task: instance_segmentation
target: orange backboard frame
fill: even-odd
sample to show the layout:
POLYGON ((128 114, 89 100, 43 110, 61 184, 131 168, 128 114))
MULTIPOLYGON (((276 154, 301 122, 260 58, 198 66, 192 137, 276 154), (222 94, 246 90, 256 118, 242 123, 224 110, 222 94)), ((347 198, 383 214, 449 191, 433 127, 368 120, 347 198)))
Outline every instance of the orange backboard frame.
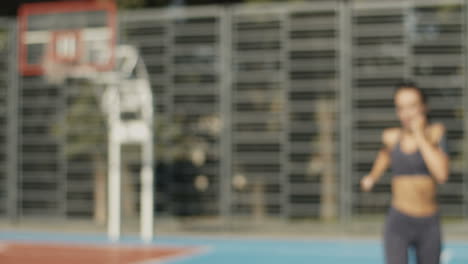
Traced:
MULTIPOLYGON (((19 59, 18 65, 20 73, 25 76, 31 76, 44 75, 45 71, 42 63, 32 63, 28 62, 28 49, 26 41, 26 35, 29 29, 28 18, 34 15, 45 15, 43 16, 65 13, 83 12, 104 11, 107 15, 106 23, 111 32, 111 36, 108 41, 109 48, 111 52, 111 55, 106 63, 85 65, 92 67, 98 71, 109 71, 114 67, 115 59, 115 50, 116 36, 117 20, 116 16, 117 10, 115 3, 112 1, 67 1, 63 2, 53 2, 31 3, 25 4, 20 7, 18 16, 19 20, 18 24, 19 28, 19 59)), ((55 31, 51 30, 51 37, 48 44, 52 45, 60 31, 55 31)), ((52 54, 48 54, 49 50, 43 50, 44 56, 49 56, 52 60, 56 59, 52 54)), ((80 30, 80 28, 72 29, 69 31, 80 30)))

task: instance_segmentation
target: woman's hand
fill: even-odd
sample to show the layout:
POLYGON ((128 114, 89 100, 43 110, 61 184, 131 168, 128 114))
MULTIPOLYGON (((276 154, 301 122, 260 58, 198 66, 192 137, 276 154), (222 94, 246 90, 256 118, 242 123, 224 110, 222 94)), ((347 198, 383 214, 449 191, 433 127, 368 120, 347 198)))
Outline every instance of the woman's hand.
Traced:
POLYGON ((361 182, 361 189, 366 192, 370 191, 374 185, 375 184, 375 180, 369 175, 367 175, 362 178, 360 184, 361 182))
POLYGON ((411 132, 417 137, 422 136, 424 136, 424 132, 426 124, 426 121, 424 117, 422 116, 417 116, 419 117, 415 117, 411 122, 410 127, 411 132))

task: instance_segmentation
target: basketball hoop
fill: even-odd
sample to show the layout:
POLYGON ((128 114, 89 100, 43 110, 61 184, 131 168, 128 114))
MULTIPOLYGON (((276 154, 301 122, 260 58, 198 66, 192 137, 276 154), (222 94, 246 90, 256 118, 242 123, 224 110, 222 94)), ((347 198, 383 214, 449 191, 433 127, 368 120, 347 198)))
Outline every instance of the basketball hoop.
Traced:
POLYGON ((70 79, 87 79, 98 87, 98 98, 107 118, 108 132, 108 234, 110 239, 114 241, 119 239, 121 230, 120 209, 120 179, 121 145, 130 143, 142 145, 141 194, 140 218, 141 224, 141 238, 150 243, 153 236, 154 199, 153 191, 153 106, 151 88, 144 63, 140 60, 138 51, 133 47, 120 47, 118 56, 116 54, 116 5, 111 1, 65 1, 58 2, 26 4, 21 6, 19 14, 19 70, 23 76, 44 76, 47 82, 65 87, 65 82, 70 79), (129 110, 141 114, 130 120, 122 119, 122 112, 129 110), (118 57, 119 65, 114 62, 118 57))

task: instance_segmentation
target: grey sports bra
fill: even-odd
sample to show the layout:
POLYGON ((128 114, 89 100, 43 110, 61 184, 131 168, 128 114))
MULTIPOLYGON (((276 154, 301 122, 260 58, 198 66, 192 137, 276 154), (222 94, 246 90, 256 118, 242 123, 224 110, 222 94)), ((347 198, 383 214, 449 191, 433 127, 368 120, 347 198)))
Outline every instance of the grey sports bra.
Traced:
MULTIPOLYGON (((424 175, 431 176, 426 164, 419 149, 411 153, 406 153, 401 150, 401 142, 399 139, 395 146, 391 152, 391 167, 393 176, 404 175, 424 175)), ((439 142, 439 146, 443 151, 447 153, 446 140, 444 135, 439 142)))
POLYGON ((408 154, 403 152, 400 145, 401 145, 399 140, 398 142, 391 152, 391 167, 393 176, 404 175, 426 175, 430 176, 430 173, 421 154, 419 150, 413 152, 408 154))

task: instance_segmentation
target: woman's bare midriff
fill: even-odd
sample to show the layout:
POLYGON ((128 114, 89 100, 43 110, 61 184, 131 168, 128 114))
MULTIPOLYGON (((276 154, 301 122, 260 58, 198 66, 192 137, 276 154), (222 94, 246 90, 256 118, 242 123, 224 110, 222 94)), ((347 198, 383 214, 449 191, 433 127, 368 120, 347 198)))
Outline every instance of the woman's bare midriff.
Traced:
POLYGON ((426 175, 399 175, 392 178, 392 206, 396 209, 408 215, 415 217, 424 217, 433 215, 437 212, 438 208, 435 198, 436 194, 436 184, 434 180, 426 175))

